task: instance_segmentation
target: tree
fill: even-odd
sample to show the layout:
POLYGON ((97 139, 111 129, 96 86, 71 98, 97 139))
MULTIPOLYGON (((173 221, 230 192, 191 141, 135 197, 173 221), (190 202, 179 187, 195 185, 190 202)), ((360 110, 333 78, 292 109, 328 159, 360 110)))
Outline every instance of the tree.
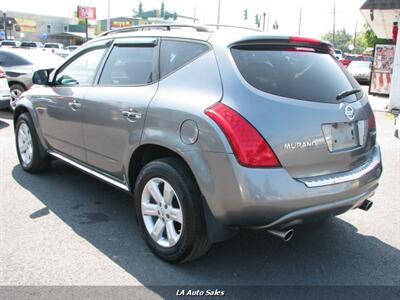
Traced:
POLYGON ((336 31, 335 38, 335 42, 333 42, 333 34, 332 32, 326 33, 326 34, 322 36, 322 40, 324 40, 328 41, 332 43, 336 49, 340 49, 345 52, 348 51, 348 46, 353 43, 353 37, 351 34, 347 33, 345 29, 341 29, 341 30, 336 31))
POLYGON ((376 35, 371 28, 368 23, 365 23, 363 26, 363 30, 361 34, 359 36, 359 41, 362 46, 366 48, 370 48, 374 47, 378 39, 376 35))
POLYGON ((162 19, 165 15, 165 5, 163 1, 161 4, 160 17, 162 17, 162 19))
POLYGON ((143 5, 141 1, 140 0, 138 7, 138 15, 139 17, 142 16, 143 12, 143 5))

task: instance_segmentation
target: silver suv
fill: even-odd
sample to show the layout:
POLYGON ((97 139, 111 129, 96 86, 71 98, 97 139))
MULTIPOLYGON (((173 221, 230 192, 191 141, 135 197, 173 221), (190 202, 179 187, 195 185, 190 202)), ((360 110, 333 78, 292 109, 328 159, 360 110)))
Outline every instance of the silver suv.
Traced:
POLYGON ((155 25, 120 29, 108 32, 84 45, 55 70, 39 70, 33 75, 34 86, 17 101, 14 117, 17 152, 22 168, 28 172, 35 173, 48 168, 52 159, 59 159, 116 187, 132 194, 139 227, 147 244, 156 255, 169 262, 183 262, 197 258, 208 250, 211 244, 229 238, 240 228, 264 229, 286 240, 291 238, 294 226, 311 221, 317 221, 356 208, 369 209, 372 203, 368 199, 375 193, 382 170, 380 150, 376 142, 375 119, 367 98, 358 84, 334 57, 334 50, 330 44, 317 40, 297 37, 269 36, 264 33, 241 29, 197 26, 155 25))

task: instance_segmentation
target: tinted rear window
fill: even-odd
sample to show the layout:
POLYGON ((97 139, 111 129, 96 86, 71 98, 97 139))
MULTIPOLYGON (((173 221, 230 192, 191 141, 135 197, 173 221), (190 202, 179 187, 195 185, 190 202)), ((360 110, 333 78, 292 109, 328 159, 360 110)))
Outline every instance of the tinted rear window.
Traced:
POLYGON ((184 41, 170 40, 163 40, 161 44, 160 70, 160 76, 163 77, 173 72, 187 63, 193 60, 210 49, 206 44, 195 42, 184 41))
MULTIPOLYGON (((240 72, 244 78, 249 84, 262 91, 279 96, 303 100, 328 103, 337 103, 336 97, 339 93, 359 87, 355 80, 349 74, 340 64, 337 60, 330 55, 325 53, 293 51, 249 49, 245 49, 233 48, 231 51, 236 64, 240 72)), ((352 95, 345 98, 346 101, 355 101, 357 96, 360 97, 361 93, 357 95, 352 95)))
POLYGON ((57 44, 46 44, 45 43, 44 48, 51 48, 58 49, 61 47, 57 44))
POLYGON ((3 46, 16 46, 16 43, 14 42, 4 41, 0 44, 3 46))
POLYGON ((37 47, 39 46, 35 43, 31 42, 22 42, 21 45, 21 47, 37 47))

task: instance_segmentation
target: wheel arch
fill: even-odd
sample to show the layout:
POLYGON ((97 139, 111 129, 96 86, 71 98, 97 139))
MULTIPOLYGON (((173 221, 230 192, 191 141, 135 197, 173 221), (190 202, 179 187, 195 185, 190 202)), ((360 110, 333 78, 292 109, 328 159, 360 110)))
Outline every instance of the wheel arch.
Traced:
POLYGON ((137 177, 143 167, 149 162, 153 160, 168 157, 173 157, 177 158, 187 167, 199 189, 202 194, 201 196, 203 209, 206 223, 208 239, 212 242, 218 242, 229 239, 236 233, 235 229, 228 228, 219 222, 217 220, 211 211, 207 202, 207 200, 201 190, 201 186, 198 181, 190 165, 186 160, 183 154, 177 152, 167 147, 156 144, 142 144, 132 153, 128 167, 128 181, 130 189, 133 193, 137 177))
POLYGON ((22 82, 17 80, 12 79, 8 81, 9 86, 16 84, 20 85, 26 90, 27 90, 27 86, 22 82))

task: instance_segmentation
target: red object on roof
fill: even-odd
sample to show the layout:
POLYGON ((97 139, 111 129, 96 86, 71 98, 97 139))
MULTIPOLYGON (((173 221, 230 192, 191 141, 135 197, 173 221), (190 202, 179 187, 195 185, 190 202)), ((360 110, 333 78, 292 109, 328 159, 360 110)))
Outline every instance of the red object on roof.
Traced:
POLYGON ((393 36, 392 38, 395 44, 397 44, 398 30, 398 22, 394 22, 393 25, 393 27, 392 32, 393 36))

